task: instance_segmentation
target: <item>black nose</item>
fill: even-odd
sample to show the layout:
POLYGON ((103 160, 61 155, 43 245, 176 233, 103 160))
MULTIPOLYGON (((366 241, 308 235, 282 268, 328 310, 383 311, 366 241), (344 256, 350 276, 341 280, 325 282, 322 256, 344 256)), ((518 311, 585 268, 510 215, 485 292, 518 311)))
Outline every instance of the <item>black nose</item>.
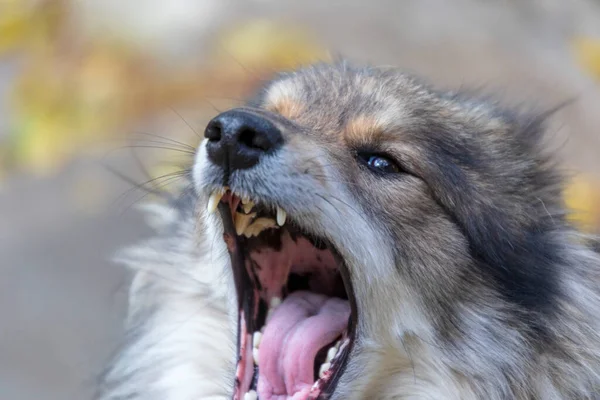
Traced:
POLYGON ((205 132, 205 136, 208 140, 207 145, 208 158, 214 163, 223 167, 228 174, 236 170, 250 168, 257 164, 263 155, 273 152, 283 144, 283 137, 279 129, 264 117, 245 110, 235 109, 220 114, 208 123, 205 132))

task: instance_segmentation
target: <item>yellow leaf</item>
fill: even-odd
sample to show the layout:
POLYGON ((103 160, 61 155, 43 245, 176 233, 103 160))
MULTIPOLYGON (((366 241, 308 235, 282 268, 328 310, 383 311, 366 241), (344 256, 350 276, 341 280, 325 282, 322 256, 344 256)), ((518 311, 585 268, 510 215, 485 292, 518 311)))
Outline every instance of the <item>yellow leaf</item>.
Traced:
POLYGON ((35 51, 41 49, 45 49, 55 46, 60 32, 65 32, 69 27, 68 21, 69 11, 67 0, 49 0, 37 1, 15 0, 0 0, 0 55, 12 50, 35 51))
POLYGON ((238 63, 245 68, 269 67, 277 69, 290 69, 302 64, 306 64, 318 61, 326 61, 329 57, 327 52, 323 49, 304 31, 298 28, 282 25, 266 20, 257 20, 246 23, 224 34, 220 42, 220 48, 225 54, 221 54, 223 65, 234 65, 238 63))
POLYGON ((27 15, 25 14, 9 10, 4 10, 0 9, 0 55, 16 48, 27 40, 30 29, 27 22, 27 15))
POLYGON ((576 57, 581 66, 595 77, 600 78, 600 39, 596 38, 581 37, 574 40, 573 46, 576 57))
POLYGON ((589 176, 579 175, 574 178, 567 187, 565 194, 566 205, 572 211, 568 218, 582 229, 589 231, 597 231, 600 227, 600 183, 589 176))
POLYGON ((17 141, 13 150, 15 160, 19 165, 24 167, 29 171, 38 175, 47 175, 55 172, 65 159, 68 154, 72 154, 77 144, 75 135, 69 135, 65 121, 65 116, 59 113, 39 114, 29 114, 25 113, 18 116, 16 123, 17 141))

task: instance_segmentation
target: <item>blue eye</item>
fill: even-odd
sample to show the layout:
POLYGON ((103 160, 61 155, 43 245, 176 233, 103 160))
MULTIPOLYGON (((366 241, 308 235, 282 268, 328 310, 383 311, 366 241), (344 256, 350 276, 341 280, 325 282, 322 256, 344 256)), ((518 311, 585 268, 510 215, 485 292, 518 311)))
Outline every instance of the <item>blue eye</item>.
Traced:
POLYGON ((382 155, 366 154, 359 154, 360 158, 364 161, 369 168, 377 172, 384 173, 397 173, 401 172, 401 170, 395 161, 394 161, 388 157, 382 155))

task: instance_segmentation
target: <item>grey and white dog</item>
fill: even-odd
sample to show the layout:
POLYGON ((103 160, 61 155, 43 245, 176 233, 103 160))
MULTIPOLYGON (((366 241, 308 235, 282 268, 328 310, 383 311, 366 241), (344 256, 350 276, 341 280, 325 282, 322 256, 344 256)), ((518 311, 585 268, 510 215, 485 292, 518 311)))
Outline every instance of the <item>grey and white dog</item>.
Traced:
POLYGON ((562 178, 541 145, 546 115, 517 113, 463 93, 439 92, 393 69, 353 68, 344 63, 318 65, 278 76, 244 107, 221 113, 209 123, 189 175, 189 185, 171 205, 153 207, 157 236, 121 257, 134 270, 126 343, 103 376, 99 399, 199 400, 204 399, 285 400, 326 399, 471 399, 504 400, 600 399, 600 259, 589 239, 567 224, 561 193, 562 178))

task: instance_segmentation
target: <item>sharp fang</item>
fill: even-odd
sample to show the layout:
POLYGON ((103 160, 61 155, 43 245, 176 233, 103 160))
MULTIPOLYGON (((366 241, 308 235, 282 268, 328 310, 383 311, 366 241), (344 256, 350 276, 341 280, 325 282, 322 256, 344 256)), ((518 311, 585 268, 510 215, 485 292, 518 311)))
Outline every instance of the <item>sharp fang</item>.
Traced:
POLYGON ((284 210, 279 207, 277 207, 277 217, 276 215, 277 222, 279 226, 283 226, 284 225, 286 220, 287 214, 284 210))
POLYGON ((254 332, 253 337, 253 347, 254 349, 258 349, 259 348, 262 336, 261 332, 257 331, 258 332, 254 332))
POLYGON ((210 195, 209 200, 207 207, 208 214, 209 213, 213 213, 217 208, 220 201, 224 194, 224 189, 219 189, 221 190, 217 190, 210 195))
POLYGON ((243 196, 242 198, 241 196, 241 201, 243 205, 248 204, 250 201, 249 197, 245 196, 243 196))
POLYGON ((326 361, 329 362, 335 357, 337 353, 337 349, 335 347, 331 347, 328 351, 326 361))
POLYGON ((257 392, 253 390, 251 390, 244 395, 244 400, 256 400, 258 399, 257 392))
POLYGON ((256 215, 256 213, 248 214, 241 214, 243 213, 236 212, 235 217, 235 228, 237 235, 241 235, 248 227, 249 226, 251 221, 256 215))
POLYGON ((323 378, 326 372, 331 366, 331 364, 329 363, 325 363, 321 365, 319 372, 319 377, 322 378, 323 378))
POLYGON ((253 356, 254 364, 258 366, 259 364, 259 352, 257 348, 253 348, 252 355, 253 353, 253 356))
POLYGON ((282 301, 281 302, 281 298, 277 297, 272 297, 270 301, 270 305, 271 309, 274 309, 280 305, 282 301))

